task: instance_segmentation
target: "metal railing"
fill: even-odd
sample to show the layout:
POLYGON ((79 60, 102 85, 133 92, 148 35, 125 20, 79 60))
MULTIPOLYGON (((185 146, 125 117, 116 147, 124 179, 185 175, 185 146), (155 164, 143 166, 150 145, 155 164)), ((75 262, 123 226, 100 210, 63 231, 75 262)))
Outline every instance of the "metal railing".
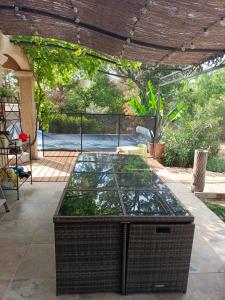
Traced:
POLYGON ((156 116, 140 116, 116 114, 101 114, 79 113, 56 113, 54 117, 50 123, 48 132, 43 131, 39 132, 39 136, 38 140, 39 148, 43 152, 43 156, 54 156, 50 151, 77 151, 81 152, 85 151, 104 152, 114 152, 118 146, 133 145, 140 143, 146 142, 145 138, 136 132, 137 126, 141 126, 149 129, 150 131, 155 132, 156 122, 156 116))

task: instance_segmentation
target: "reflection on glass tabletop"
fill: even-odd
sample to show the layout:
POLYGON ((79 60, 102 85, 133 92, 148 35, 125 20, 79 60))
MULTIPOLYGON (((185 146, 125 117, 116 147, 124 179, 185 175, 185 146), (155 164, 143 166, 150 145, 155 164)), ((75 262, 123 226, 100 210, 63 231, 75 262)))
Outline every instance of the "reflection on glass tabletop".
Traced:
POLYGON ((84 162, 77 162, 75 166, 73 171, 76 172, 89 172, 87 173, 96 172, 113 172, 113 167, 111 163, 107 163, 90 162, 86 161, 84 162))
POLYGON ((144 170, 141 172, 137 172, 129 173, 131 172, 125 173, 115 173, 116 178, 119 186, 122 190, 124 188, 129 189, 143 189, 143 188, 155 190, 168 190, 168 188, 159 178, 155 173, 150 171, 151 170, 144 170))
POLYGON ((130 190, 132 191, 121 192, 122 199, 125 206, 126 211, 128 215, 135 216, 144 216, 149 215, 160 216, 168 216, 166 215, 172 216, 174 215, 187 216, 189 215, 188 211, 184 209, 171 193, 167 192, 160 192, 144 191, 130 190))
POLYGON ((112 157, 116 155, 101 154, 97 153, 82 153, 81 155, 80 153, 77 159, 78 162, 82 161, 97 162, 102 162, 102 163, 106 162, 110 162, 112 161, 112 157))
POLYGON ((112 155, 91 153, 89 154, 80 154, 73 169, 60 206, 59 213, 62 216, 119 216, 125 215, 128 216, 191 216, 188 212, 155 173, 151 170, 146 162, 138 155, 112 155))
POLYGON ((65 193, 59 212, 59 215, 68 216, 102 216, 111 215, 111 216, 115 215, 117 216, 122 215, 122 210, 120 200, 117 191, 81 191, 67 190, 65 193))
POLYGON ((113 174, 111 173, 100 172, 98 173, 89 173, 83 172, 85 173, 72 173, 71 177, 68 184, 68 189, 78 189, 82 190, 95 189, 104 189, 102 188, 109 189, 115 189, 116 187, 115 179, 113 174))

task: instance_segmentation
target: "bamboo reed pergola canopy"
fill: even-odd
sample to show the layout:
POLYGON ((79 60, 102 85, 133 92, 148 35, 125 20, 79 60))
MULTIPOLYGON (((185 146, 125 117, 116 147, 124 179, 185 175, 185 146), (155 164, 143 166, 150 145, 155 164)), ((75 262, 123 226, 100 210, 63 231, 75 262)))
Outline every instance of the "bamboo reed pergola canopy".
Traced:
POLYGON ((19 0, 15 1, 7 0, 0 0, 0 29, 4 34, 13 35, 36 35, 54 38, 80 44, 100 52, 128 59, 159 64, 198 64, 207 60, 223 55, 225 51, 225 1, 217 0, 191 0, 187 1, 177 0, 157 0, 153 1, 145 0, 63 0, 56 1, 44 0, 19 0))

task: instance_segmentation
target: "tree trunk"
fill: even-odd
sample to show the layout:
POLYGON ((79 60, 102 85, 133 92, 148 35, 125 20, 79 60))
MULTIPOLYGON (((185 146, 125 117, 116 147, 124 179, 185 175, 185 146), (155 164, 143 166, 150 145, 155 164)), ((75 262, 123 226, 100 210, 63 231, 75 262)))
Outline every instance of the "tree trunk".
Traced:
POLYGON ((194 192, 203 192, 205 184, 205 175, 207 162, 208 156, 208 150, 204 150, 198 149, 199 150, 195 150, 194 164, 193 169, 193 180, 191 186, 191 191, 194 192))

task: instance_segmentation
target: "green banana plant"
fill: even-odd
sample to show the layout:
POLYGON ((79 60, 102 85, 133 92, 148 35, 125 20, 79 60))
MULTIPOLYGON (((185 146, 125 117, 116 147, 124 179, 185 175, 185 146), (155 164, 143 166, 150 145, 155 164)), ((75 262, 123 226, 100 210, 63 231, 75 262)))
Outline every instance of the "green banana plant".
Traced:
POLYGON ((156 127, 154 132, 150 130, 151 140, 157 143, 160 142, 163 136, 164 130, 169 124, 174 122, 178 120, 183 114, 186 111, 187 105, 183 100, 179 103, 172 109, 169 112, 165 117, 164 114, 164 101, 162 97, 159 92, 155 93, 153 86, 151 81, 149 80, 147 84, 148 85, 148 89, 146 93, 145 93, 139 89, 139 96, 140 100, 134 97, 130 99, 129 103, 131 107, 138 116, 156 116, 156 127))

